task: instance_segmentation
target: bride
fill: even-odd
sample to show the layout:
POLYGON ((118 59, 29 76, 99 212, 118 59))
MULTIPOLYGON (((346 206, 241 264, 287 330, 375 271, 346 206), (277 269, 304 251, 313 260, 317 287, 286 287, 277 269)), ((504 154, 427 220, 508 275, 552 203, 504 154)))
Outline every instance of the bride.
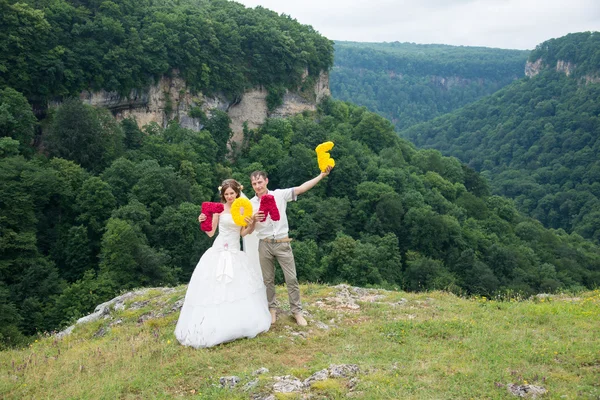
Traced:
MULTIPOLYGON (((218 226, 219 233, 212 246, 201 257, 192 275, 175 331, 176 338, 183 345, 197 348, 208 347, 245 337, 251 338, 268 330, 271 324, 271 318, 268 308, 265 288, 257 259, 248 256, 245 252, 240 250, 240 238, 252 233, 255 221, 251 218, 246 218, 247 227, 240 227, 233 222, 231 208, 233 201, 241 195, 242 186, 233 179, 223 181, 220 191, 221 199, 224 204, 224 212, 213 215, 212 230, 206 233, 212 238, 218 226)), ((203 212, 199 218, 200 223, 205 221, 207 217, 203 212)))

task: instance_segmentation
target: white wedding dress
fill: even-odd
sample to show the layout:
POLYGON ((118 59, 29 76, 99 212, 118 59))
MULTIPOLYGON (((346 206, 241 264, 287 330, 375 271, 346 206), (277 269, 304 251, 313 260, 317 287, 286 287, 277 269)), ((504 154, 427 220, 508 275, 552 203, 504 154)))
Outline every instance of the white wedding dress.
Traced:
POLYGON ((266 293, 258 260, 240 250, 240 227, 235 224, 230 213, 221 213, 218 227, 219 233, 212 246, 203 254, 192 275, 175 331, 175 336, 182 345, 199 348, 212 346, 244 337, 252 338, 270 328, 271 320, 266 297, 266 293))

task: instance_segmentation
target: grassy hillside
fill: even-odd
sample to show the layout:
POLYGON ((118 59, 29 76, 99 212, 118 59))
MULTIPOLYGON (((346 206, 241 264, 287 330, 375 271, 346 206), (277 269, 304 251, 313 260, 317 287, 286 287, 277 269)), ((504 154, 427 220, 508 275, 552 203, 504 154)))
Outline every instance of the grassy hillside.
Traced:
MULTIPOLYGON (((490 399, 514 398, 510 391, 547 390, 546 398, 595 398, 599 397, 600 345, 596 331, 600 313, 600 290, 572 295, 539 296, 531 299, 487 299, 483 297, 462 298, 443 292, 412 293, 309 284, 301 287, 310 326, 301 329, 292 322, 287 309, 280 310, 283 315, 270 331, 254 339, 241 340, 209 349, 196 350, 179 346, 173 332, 185 286, 169 289, 149 289, 129 299, 104 319, 76 326, 71 334, 61 339, 51 336, 41 337, 27 348, 0 352, 0 393, 4 399, 40 398, 114 398, 133 399, 185 397, 209 399, 340 399, 349 397, 363 399, 485 398, 490 399), (237 376, 240 382, 232 388, 222 387, 220 377, 237 376), (276 392, 294 385, 302 386, 307 383, 299 392, 276 392), (340 365, 341 375, 334 374, 330 364, 340 365), (267 368, 267 372, 256 374, 260 368, 267 368)), ((285 288, 278 287, 279 299, 285 299, 285 288)))

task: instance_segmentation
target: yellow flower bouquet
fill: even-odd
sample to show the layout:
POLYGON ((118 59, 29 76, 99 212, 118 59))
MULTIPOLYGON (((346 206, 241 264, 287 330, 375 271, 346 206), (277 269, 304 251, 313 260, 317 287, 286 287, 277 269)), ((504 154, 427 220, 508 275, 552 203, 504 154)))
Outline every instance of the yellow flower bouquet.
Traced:
POLYGON ((321 172, 324 172, 329 166, 334 167, 335 163, 334 159, 330 157, 329 151, 334 147, 334 143, 330 141, 319 144, 315 149, 317 156, 318 165, 321 172))
POLYGON ((240 226, 245 227, 247 224, 245 220, 246 217, 251 217, 253 212, 253 208, 251 202, 247 198, 239 197, 231 204, 231 212, 234 223, 240 226))

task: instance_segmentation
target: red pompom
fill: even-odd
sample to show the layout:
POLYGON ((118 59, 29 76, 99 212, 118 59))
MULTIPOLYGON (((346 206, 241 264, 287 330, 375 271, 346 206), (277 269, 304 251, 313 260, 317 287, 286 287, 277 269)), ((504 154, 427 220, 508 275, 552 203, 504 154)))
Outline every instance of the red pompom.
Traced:
POLYGON ((272 221, 280 221, 280 214, 276 204, 276 201, 272 195, 266 194, 261 197, 259 211, 264 212, 264 217, 261 221, 263 223, 270 214, 272 221))
POLYGON ((220 213, 224 211, 224 206, 222 203, 210 202, 203 202, 202 205, 201 212, 205 214, 207 217, 206 221, 201 222, 200 227, 202 231, 209 232, 212 230, 212 218, 214 213, 220 213))

